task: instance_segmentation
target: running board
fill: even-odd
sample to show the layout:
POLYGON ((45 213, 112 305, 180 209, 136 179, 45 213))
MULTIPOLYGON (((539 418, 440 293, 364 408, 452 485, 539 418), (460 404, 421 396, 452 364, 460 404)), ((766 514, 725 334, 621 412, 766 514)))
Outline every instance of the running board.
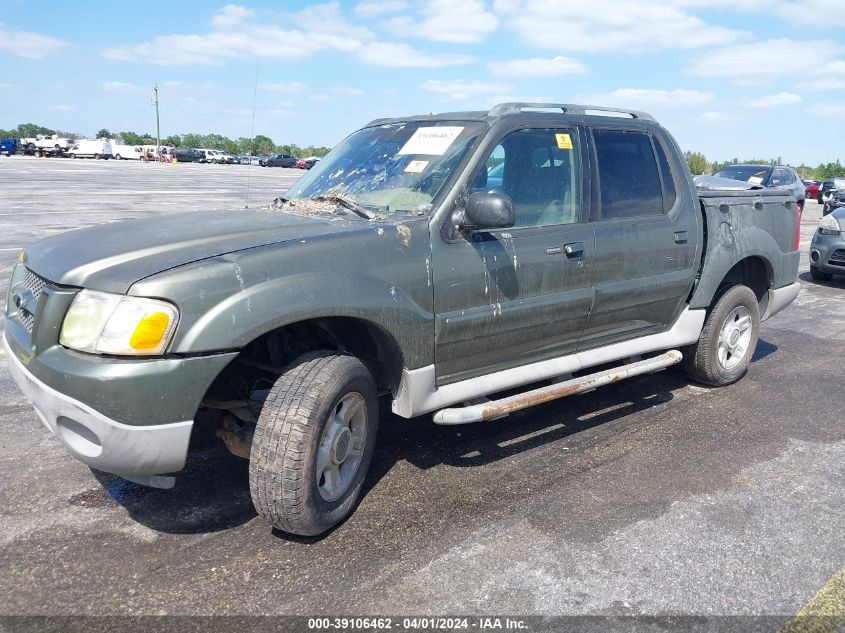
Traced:
POLYGON ((512 396, 459 408, 447 408, 436 412, 433 418, 435 423, 441 425, 456 425, 482 421, 488 421, 532 406, 579 393, 635 376, 654 372, 679 363, 683 357, 680 351, 670 350, 658 356, 577 378, 553 384, 512 396))

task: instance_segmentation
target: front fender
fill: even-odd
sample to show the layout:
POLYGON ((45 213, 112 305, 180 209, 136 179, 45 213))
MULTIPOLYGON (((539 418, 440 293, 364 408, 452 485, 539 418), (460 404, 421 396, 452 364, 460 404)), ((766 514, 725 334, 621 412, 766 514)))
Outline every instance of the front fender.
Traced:
MULTIPOLYGON (((180 320, 169 350, 173 353, 190 354, 239 349, 266 332, 282 326, 304 320, 325 317, 353 317, 373 323, 392 336, 402 352, 405 366, 412 368, 433 363, 433 338, 432 289, 427 270, 428 242, 426 233, 413 241, 386 248, 367 247, 359 237, 354 250, 337 241, 325 241, 319 248, 303 244, 273 249, 252 249, 205 260, 167 271, 136 283, 131 289, 130 294, 171 300, 180 307, 180 320)), ((374 241, 386 238, 382 232, 372 231, 374 241)))

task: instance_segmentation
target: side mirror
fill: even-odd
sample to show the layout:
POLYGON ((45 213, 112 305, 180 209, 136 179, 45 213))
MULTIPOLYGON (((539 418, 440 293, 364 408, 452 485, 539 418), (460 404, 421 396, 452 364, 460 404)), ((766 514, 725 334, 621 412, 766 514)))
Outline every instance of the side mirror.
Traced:
POLYGON ((467 200, 461 228, 471 230, 505 228, 513 226, 515 222, 515 213, 512 199, 507 195, 498 191, 479 191, 471 193, 467 200))

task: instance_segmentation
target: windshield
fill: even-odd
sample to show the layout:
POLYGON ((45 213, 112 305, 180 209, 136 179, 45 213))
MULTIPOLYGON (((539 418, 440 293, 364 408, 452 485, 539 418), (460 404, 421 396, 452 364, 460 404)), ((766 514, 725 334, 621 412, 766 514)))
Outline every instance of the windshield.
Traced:
POLYGON ((342 198, 376 213, 411 212, 426 212, 451 172, 485 128, 482 123, 461 121, 427 121, 388 124, 355 132, 319 161, 287 193, 285 198, 292 200, 325 197, 342 198))
POLYGON ((758 185, 764 182, 770 170, 770 167, 760 166, 730 166, 722 169, 715 173, 713 176, 743 181, 758 185))

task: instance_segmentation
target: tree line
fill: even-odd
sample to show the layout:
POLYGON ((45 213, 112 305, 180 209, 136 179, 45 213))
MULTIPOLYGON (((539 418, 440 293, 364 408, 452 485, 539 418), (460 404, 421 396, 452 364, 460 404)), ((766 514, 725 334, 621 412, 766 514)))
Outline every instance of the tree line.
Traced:
MULTIPOLYGON (((252 138, 242 137, 234 139, 218 134, 205 134, 189 133, 180 135, 171 135, 161 138, 162 145, 175 147, 213 149, 228 152, 234 155, 253 155, 264 156, 276 154, 289 154, 300 157, 309 156, 323 156, 329 152, 331 148, 311 145, 304 147, 293 144, 277 144, 267 135, 258 135, 252 138)), ((65 132, 26 122, 10 130, 0 129, 0 137, 23 138, 32 138, 38 135, 54 135, 74 139, 83 137, 80 134, 65 132)), ((131 131, 114 133, 104 128, 98 131, 96 138, 111 138, 130 146, 149 145, 156 145, 156 137, 148 133, 141 134, 131 131)))
MULTIPOLYGON (((704 154, 699 152, 687 151, 685 157, 693 175, 712 174, 729 165, 736 164, 760 164, 764 165, 773 164, 784 165, 782 157, 767 159, 754 159, 740 160, 736 158, 726 161, 720 161, 709 162, 704 154)), ((834 162, 822 163, 814 167, 803 164, 793 167, 802 179, 825 180, 845 175, 845 170, 838 159, 834 162)))

